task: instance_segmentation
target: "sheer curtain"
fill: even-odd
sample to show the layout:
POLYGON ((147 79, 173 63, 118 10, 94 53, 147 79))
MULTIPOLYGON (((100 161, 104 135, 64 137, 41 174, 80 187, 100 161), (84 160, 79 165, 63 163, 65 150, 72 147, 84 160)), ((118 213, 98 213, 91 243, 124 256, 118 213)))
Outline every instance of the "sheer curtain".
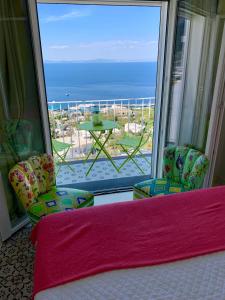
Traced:
POLYGON ((0 94, 0 170, 7 201, 10 218, 13 225, 24 215, 24 211, 16 199, 8 182, 8 171, 16 162, 25 159, 33 154, 44 152, 44 144, 43 140, 41 116, 39 108, 39 96, 36 81, 35 66, 34 68, 32 47, 26 1, 18 0, 10 0, 6 1, 0 1, 0 94))

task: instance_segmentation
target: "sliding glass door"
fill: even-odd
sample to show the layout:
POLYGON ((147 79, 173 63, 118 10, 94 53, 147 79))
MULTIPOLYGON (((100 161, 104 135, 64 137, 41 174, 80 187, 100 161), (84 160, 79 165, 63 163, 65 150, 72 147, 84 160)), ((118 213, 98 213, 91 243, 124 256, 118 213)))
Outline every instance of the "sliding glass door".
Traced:
MULTIPOLYGON (((38 55, 38 65, 43 65, 45 87, 47 92, 47 107, 50 123, 50 134, 56 161, 60 154, 66 160, 60 165, 56 184, 101 191, 105 189, 112 189, 130 187, 138 181, 155 176, 158 151, 158 142, 164 60, 164 52, 166 35, 167 1, 135 1, 131 3, 124 1, 99 1, 95 3, 88 1, 79 2, 73 1, 49 1, 40 0, 37 5, 37 13, 39 22, 41 51, 38 55), (126 136, 138 138, 143 135, 143 142, 139 147, 144 156, 144 160, 140 155, 136 157, 136 165, 132 160, 117 172, 103 154, 89 173, 88 168, 96 156, 97 150, 89 132, 78 128, 81 123, 89 122, 92 118, 92 110, 97 107, 103 121, 113 121, 116 125, 105 147, 117 166, 123 166, 127 154, 117 143, 126 136)), ((100 138, 104 139, 105 131, 100 138)))

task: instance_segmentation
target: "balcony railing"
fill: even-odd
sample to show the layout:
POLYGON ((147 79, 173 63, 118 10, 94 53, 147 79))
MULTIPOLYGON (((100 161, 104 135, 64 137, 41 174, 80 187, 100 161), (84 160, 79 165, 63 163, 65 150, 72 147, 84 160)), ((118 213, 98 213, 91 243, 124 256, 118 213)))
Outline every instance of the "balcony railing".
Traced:
POLYGON ((90 135, 87 131, 82 131, 77 129, 78 124, 85 121, 91 120, 92 115, 91 110, 93 106, 98 106, 102 120, 113 120, 117 122, 120 128, 114 130, 111 140, 107 144, 108 150, 113 157, 124 155, 119 147, 116 146, 116 141, 126 134, 140 135, 144 126, 147 126, 147 130, 150 135, 149 141, 144 145, 142 150, 147 153, 151 153, 152 147, 152 137, 154 122, 155 97, 147 97, 145 98, 135 98, 106 100, 81 100, 77 101, 73 100, 67 101, 56 101, 48 102, 50 125, 52 138, 71 145, 70 151, 68 153, 66 159, 69 161, 79 160, 84 158, 91 149, 93 142, 90 135))

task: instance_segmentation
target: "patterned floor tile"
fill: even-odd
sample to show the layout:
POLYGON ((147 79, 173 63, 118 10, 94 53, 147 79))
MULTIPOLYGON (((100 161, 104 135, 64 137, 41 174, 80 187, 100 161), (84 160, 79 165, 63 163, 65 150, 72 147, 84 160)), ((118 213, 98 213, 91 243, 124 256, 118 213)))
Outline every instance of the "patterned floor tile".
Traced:
POLYGON ((32 292, 33 286, 33 269, 34 253, 34 249, 29 239, 31 229, 28 225, 28 227, 24 228, 15 234, 8 240, 0 245, 0 300, 6 300, 10 299, 13 300, 26 300, 31 299, 32 292))
MULTIPOLYGON (((59 185, 75 183, 79 183, 104 180, 123 178, 143 175, 137 167, 132 161, 126 163, 119 173, 117 172, 110 162, 111 161, 105 160, 98 160, 95 164, 88 176, 85 175, 92 162, 88 162, 85 164, 81 163, 71 164, 74 170, 73 173, 66 165, 62 165, 59 172, 57 176, 57 184, 59 185)), ((144 159, 140 157, 137 157, 136 160, 138 164, 144 172, 144 175, 150 175, 150 165, 146 163, 144 159)), ((117 166, 119 166, 124 162, 124 158, 115 160, 117 166)), ((149 163, 151 160, 149 157, 149 163)))

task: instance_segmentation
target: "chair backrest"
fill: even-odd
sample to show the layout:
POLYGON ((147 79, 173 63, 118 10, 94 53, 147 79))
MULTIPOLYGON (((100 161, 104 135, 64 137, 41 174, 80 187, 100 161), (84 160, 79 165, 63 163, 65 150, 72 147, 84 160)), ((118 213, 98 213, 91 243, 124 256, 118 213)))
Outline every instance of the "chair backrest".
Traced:
POLYGON ((140 146, 144 146, 149 140, 152 135, 152 132, 150 128, 148 133, 147 128, 147 126, 145 126, 143 130, 142 137, 141 141, 140 146))
POLYGON ((46 192, 50 190, 55 184, 55 179, 54 164, 53 157, 47 154, 43 154, 39 156, 31 156, 28 160, 17 163, 9 172, 9 180, 18 198, 21 202, 26 210, 29 210, 30 206, 36 202, 38 195, 46 192))
POLYGON ((57 153, 59 152, 68 150, 68 147, 69 149, 72 145, 68 143, 62 142, 55 139, 52 139, 52 147, 54 152, 57 153))
POLYGON ((164 156, 163 173, 164 177, 168 178, 178 183, 181 183, 191 189, 201 188, 207 171, 209 162, 206 156, 199 151, 188 147, 182 146, 171 146, 173 147, 168 147, 164 149, 164 156))
POLYGON ((138 139, 139 141, 137 147, 138 148, 142 147, 144 145, 148 142, 150 135, 151 137, 151 132, 147 133, 147 124, 145 124, 141 130, 141 134, 138 135, 138 139))

